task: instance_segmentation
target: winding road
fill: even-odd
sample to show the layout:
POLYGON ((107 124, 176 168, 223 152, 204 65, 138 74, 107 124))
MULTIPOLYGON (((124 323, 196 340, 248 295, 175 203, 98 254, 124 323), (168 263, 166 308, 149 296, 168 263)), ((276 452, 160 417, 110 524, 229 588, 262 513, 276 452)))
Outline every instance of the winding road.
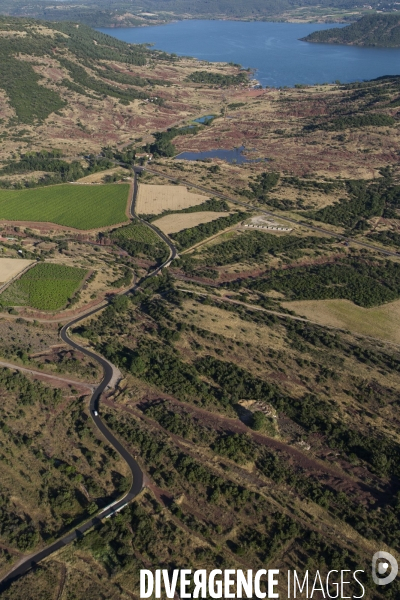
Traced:
MULTIPOLYGON (((127 464, 131 472, 132 483, 130 488, 123 498, 113 502, 104 508, 94 516, 68 534, 39 551, 21 560, 0 582, 0 593, 6 589, 12 582, 25 574, 41 561, 82 536, 87 531, 104 519, 119 511, 134 499, 143 490, 144 475, 138 463, 128 450, 124 447, 103 422, 99 413, 99 400, 103 392, 108 388, 112 388, 118 371, 114 365, 104 358, 73 340, 69 335, 69 330, 85 319, 94 315, 103 309, 108 304, 102 304, 91 311, 72 320, 63 327, 60 332, 61 340, 98 363, 102 367, 104 375, 102 381, 92 394, 89 405, 90 415, 98 429, 110 445, 117 451, 127 464)), ((168 237, 156 227, 137 216, 135 210, 135 206, 138 190, 137 175, 135 171, 130 208, 131 219, 137 219, 150 228, 166 243, 169 249, 169 257, 158 267, 145 277, 143 281, 157 275, 163 268, 168 267, 177 254, 176 248, 168 237)), ((133 287, 126 291, 122 295, 132 294, 140 285, 135 283, 133 287)))
MULTIPOLYGON (((91 528, 120 510, 133 500, 143 489, 144 475, 139 464, 126 448, 118 440, 103 422, 99 413, 99 399, 105 390, 114 386, 118 371, 115 366, 103 357, 78 343, 69 336, 69 330, 82 321, 96 314, 107 306, 109 302, 103 303, 92 310, 75 318, 64 326, 60 332, 61 339, 67 344, 98 363, 102 367, 104 375, 102 381, 93 392, 89 402, 90 415, 98 429, 110 445, 117 451, 127 464, 130 470, 132 478, 132 485, 124 497, 111 503, 81 525, 43 549, 21 560, 0 582, 0 593, 6 589, 12 582, 25 574, 43 560, 82 536, 91 528)), ((137 219, 155 232, 165 243, 169 249, 169 256, 161 265, 145 277, 143 281, 157 275, 164 268, 169 266, 171 262, 177 255, 177 251, 170 238, 161 231, 154 225, 140 218, 135 211, 135 206, 138 190, 138 184, 137 177, 140 172, 146 171, 176 182, 176 178, 146 167, 134 167, 135 175, 132 190, 132 197, 130 207, 130 215, 132 219, 137 219)), ((320 227, 299 222, 289 217, 284 217, 273 212, 231 198, 213 190, 212 195, 252 210, 287 221, 294 224, 304 226, 311 230, 347 241, 345 236, 327 230, 320 227)), ((398 254, 360 241, 351 240, 351 243, 391 256, 399 256, 398 254)), ((205 192, 210 193, 207 188, 182 180, 182 183, 205 192)), ((136 283, 128 290, 121 295, 128 295, 135 291, 141 284, 136 283)))

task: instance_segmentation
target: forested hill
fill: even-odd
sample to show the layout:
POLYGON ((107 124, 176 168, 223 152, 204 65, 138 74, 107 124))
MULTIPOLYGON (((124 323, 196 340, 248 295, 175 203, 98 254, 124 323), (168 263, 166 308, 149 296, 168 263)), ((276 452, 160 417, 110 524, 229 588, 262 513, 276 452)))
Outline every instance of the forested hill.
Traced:
MULTIPOLYGON (((83 4, 72 0, 65 0, 56 3, 52 0, 34 0, 28 3, 24 0, 0 0, 0 14, 32 17, 40 19, 59 21, 65 20, 78 21, 94 27, 113 26, 117 27, 156 24, 174 19, 193 18, 262 19, 272 20, 277 19, 289 20, 294 16, 325 20, 329 19, 340 20, 348 18, 349 14, 362 14, 366 10, 358 0, 186 0, 119 0, 86 0, 83 4)), ((373 10, 390 10, 396 0, 369 0, 368 5, 373 10)))
POLYGON ((145 46, 127 44, 82 25, 75 25, 71 23, 48 23, 25 19, 0 17, 0 89, 7 97, 5 110, 14 112, 13 120, 10 124, 41 122, 51 114, 65 107, 72 92, 86 98, 99 99, 111 97, 126 105, 136 99, 144 99, 150 96, 148 88, 155 82, 145 77, 128 75, 111 68, 112 61, 119 61, 128 66, 145 66, 149 56, 157 56, 157 52, 151 52, 145 46), (37 72, 38 60, 43 67, 50 61, 53 67, 59 69, 60 76, 56 81, 52 75, 46 80, 43 71, 37 72))
POLYGON ((400 47, 400 13, 394 14, 374 14, 365 16, 358 21, 344 28, 334 28, 315 32, 304 38, 303 41, 319 43, 326 43, 365 46, 394 47, 400 47))

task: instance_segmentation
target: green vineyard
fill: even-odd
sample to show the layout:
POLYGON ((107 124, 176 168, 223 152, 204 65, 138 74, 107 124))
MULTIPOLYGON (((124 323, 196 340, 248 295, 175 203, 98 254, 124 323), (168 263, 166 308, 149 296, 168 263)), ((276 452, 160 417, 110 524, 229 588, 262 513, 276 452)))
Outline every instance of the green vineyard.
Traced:
POLYGON ((90 185, 73 185, 66 184, 28 190, 0 190, 0 219, 13 221, 49 222, 64 226, 83 230, 94 229, 119 224, 127 221, 126 210, 129 188, 128 184, 90 185))
POLYGON ((81 285, 87 273, 84 269, 48 263, 41 263, 36 265, 22 276, 20 279, 11 284, 0 296, 0 303, 4 306, 27 306, 41 310, 58 310, 64 307, 70 298, 74 295, 81 285))
POLYGON ((156 234, 148 227, 138 222, 133 223, 133 224, 123 227, 112 232, 111 238, 117 241, 120 240, 131 240, 136 242, 140 242, 148 244, 156 244, 160 241, 156 234))

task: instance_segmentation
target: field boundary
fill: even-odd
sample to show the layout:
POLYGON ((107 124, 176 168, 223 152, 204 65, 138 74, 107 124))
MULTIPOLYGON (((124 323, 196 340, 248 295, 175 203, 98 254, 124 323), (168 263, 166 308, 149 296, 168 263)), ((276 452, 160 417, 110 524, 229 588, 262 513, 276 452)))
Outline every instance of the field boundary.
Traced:
POLYGON ((175 213, 185 209, 200 206, 205 202, 210 199, 210 194, 206 196, 196 190, 189 183, 167 184, 160 184, 139 182, 136 203, 136 214, 147 217, 151 216, 157 218, 161 218, 166 211, 175 213))
POLYGON ((132 222, 131 209, 132 198, 134 194, 134 179, 132 179, 131 183, 130 183, 126 206, 125 213, 129 222, 132 222))
POLYGON ((149 173, 165 178, 173 182, 179 179, 180 185, 186 185, 209 194, 214 197, 219 198, 243 207, 272 217, 287 222, 303 227, 308 230, 318 232, 331 237, 378 252, 387 256, 399 258, 400 254, 399 252, 390 251, 375 245, 363 242, 363 241, 347 237, 344 233, 339 233, 325 229, 321 226, 309 223, 302 220, 297 220, 292 217, 284 216, 269 209, 254 206, 242 200, 234 199, 217 191, 212 192, 206 188, 198 184, 190 183, 183 179, 166 174, 161 171, 155 170, 146 166, 137 167, 139 172, 146 171, 149 173))
MULTIPOLYGON (((23 221, 0 219, 0 225, 12 225, 34 229, 41 230, 41 226, 44 227, 55 229, 62 231, 73 232, 82 235, 88 232, 106 232, 112 229, 118 228, 124 226, 129 225, 131 221, 127 217, 126 221, 118 223, 119 224, 110 225, 98 228, 86 229, 79 229, 67 226, 60 225, 52 222, 46 221, 23 221)), ((130 201, 128 196, 128 206, 130 201)))
POLYGON ((218 211, 197 211, 195 212, 179 214, 174 213, 169 215, 165 215, 159 219, 152 221, 156 226, 165 233, 172 236, 177 233, 203 225, 210 223, 219 219, 220 218, 229 216, 233 213, 229 213, 218 211), (166 231, 166 229, 170 229, 172 226, 174 231, 166 231), (186 224, 182 225, 182 224, 186 219, 186 224), (181 225, 176 225, 180 223, 181 225))
POLYGON ((207 238, 180 252, 180 255, 183 255, 189 252, 191 252, 201 246, 218 237, 223 234, 227 233, 227 232, 239 229, 240 225, 241 224, 237 224, 220 231, 217 233, 207 238))
MULTIPOLYGON (((92 301, 79 308, 64 308, 57 311, 48 311, 48 312, 30 307, 21 307, 22 311, 17 316, 7 314, 7 319, 13 320, 20 318, 33 322, 34 320, 45 323, 57 323, 66 321, 77 318, 85 318, 86 314, 91 315, 93 310, 100 310, 109 304, 106 291, 106 297, 99 301, 98 299, 92 301), (53 316, 55 318, 45 318, 53 316)), ((132 285, 131 283, 129 286, 113 290, 113 294, 118 295, 122 295, 131 289, 132 285)), ((136 276, 134 275, 133 285, 136 285, 136 276)))
POLYGON ((33 261, 30 265, 28 265, 20 272, 11 279, 0 286, 0 294, 6 290, 9 286, 17 280, 29 270, 34 267, 37 263, 37 261, 33 261))

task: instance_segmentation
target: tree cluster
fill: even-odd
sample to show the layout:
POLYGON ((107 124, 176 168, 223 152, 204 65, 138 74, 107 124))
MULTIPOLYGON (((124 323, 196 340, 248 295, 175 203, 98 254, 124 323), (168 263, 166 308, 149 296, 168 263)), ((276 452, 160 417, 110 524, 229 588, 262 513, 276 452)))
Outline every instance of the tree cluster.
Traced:
POLYGON ((171 234, 171 237, 179 244, 179 248, 183 249, 188 248, 209 237, 219 232, 220 231, 238 223, 244 220, 250 216, 248 213, 242 212, 236 212, 226 217, 221 217, 208 223, 201 224, 195 227, 186 229, 176 233, 171 234))
POLYGON ((236 75, 227 75, 219 73, 215 73, 207 71, 197 71, 192 73, 187 77, 187 81, 221 87, 237 86, 242 85, 248 83, 248 73, 242 72, 236 75))

